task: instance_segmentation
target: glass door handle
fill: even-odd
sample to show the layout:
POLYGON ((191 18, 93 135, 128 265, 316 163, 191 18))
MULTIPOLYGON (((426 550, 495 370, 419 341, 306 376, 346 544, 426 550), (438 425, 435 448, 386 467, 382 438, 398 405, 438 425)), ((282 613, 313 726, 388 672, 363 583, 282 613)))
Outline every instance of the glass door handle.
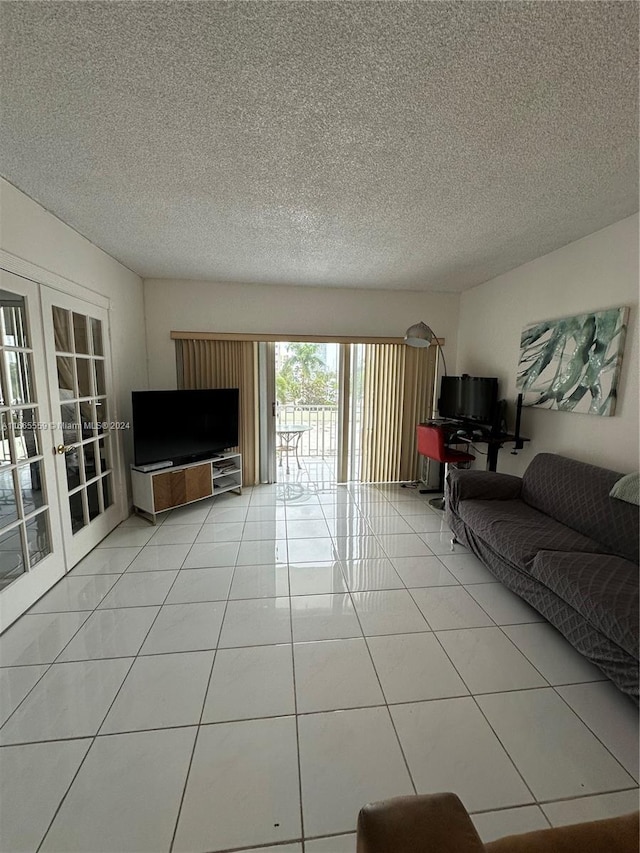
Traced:
POLYGON ((58 454, 62 455, 76 449, 76 445, 69 445, 59 444, 54 450, 54 454, 58 454))

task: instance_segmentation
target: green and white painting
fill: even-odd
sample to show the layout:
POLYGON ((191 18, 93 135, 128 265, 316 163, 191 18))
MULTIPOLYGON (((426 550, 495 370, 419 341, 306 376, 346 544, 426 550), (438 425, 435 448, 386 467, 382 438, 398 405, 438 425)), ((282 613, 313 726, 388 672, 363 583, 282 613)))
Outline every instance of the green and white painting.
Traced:
POLYGON ((628 308, 619 307, 602 311, 540 322, 526 326, 522 331, 520 359, 518 367, 517 388, 524 394, 523 405, 606 416, 614 415, 627 324, 628 308))

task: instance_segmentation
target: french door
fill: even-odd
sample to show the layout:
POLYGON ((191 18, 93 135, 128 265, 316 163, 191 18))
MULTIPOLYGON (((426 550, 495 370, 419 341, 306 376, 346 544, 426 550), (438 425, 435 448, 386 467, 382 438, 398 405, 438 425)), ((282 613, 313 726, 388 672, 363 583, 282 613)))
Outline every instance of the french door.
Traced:
POLYGON ((107 312, 103 309, 6 271, 0 272, 0 631, 7 627, 103 538, 121 517, 120 490, 116 477, 118 452, 110 422, 114 417, 110 393, 110 362, 107 312))
POLYGON ((121 518, 120 491, 116 478, 118 456, 117 429, 121 425, 116 421, 111 389, 111 362, 109 346, 108 314, 106 310, 74 297, 43 287, 41 293, 45 349, 53 419, 49 437, 50 451, 55 457, 58 490, 67 563, 72 567, 105 537, 121 518))

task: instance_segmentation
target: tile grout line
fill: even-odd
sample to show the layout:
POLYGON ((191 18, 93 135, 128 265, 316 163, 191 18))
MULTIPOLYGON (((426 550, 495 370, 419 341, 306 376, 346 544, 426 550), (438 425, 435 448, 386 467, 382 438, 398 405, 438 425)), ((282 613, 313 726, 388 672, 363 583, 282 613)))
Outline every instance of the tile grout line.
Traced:
MULTIPOLYGON (((481 708, 465 679, 458 669, 440 640, 435 631, 432 632, 440 647, 448 660, 469 692, 469 696, 493 733, 508 759, 511 764, 522 781, 526 789, 531 795, 537 804, 537 799, 521 773, 514 760, 497 734, 481 708)), ((495 624, 495 622, 489 614, 484 611, 489 619, 495 624)))
POLYGON ((291 603, 291 592, 290 569, 289 561, 287 563, 287 575, 289 591, 289 613, 291 645, 291 652, 292 674, 296 740, 297 767, 298 773, 298 787, 300 822, 301 844, 302 853, 305 853, 305 836, 303 803, 302 774, 300 743, 299 717, 297 691, 296 670, 294 647, 293 614, 291 603))
MULTIPOLYGON (((170 853, 172 853, 175 843, 191 771, 202 725, 202 721, 219 649, 219 646, 229 601, 231 590, 237 567, 237 561, 239 554, 239 547, 236 556, 236 560, 229 583, 227 597, 221 619, 212 663, 203 697, 202 705, 185 777, 184 783, 176 815, 175 822, 168 849, 170 853)), ((243 524, 243 532, 246 524, 246 515, 243 524)), ((206 522, 207 515, 203 524, 206 522)))
POLYGON ((574 802, 578 800, 587 800, 595 797, 599 797, 631 792, 638 792, 638 787, 629 787, 612 789, 605 791, 596 792, 572 795, 555 799, 540 799, 532 803, 520 804, 470 811, 469 815, 477 815, 491 813, 499 811, 510 811, 515 809, 536 807, 542 810, 544 806, 553 805, 561 803, 574 802))
MULTIPOLYGON (((590 727, 586 721, 582 719, 578 713, 569 703, 556 688, 559 687, 570 687, 574 685, 568 684, 566 685, 550 685, 550 687, 582 725, 586 728, 608 753, 624 772, 637 784, 639 783, 630 772, 626 769, 622 763, 602 740, 598 734, 590 727)), ((587 684, 595 684, 603 682, 578 682, 578 684, 582 683, 587 684)))
MULTIPOLYGON (((437 636, 435 631, 434 635, 443 652, 466 687, 469 691, 469 695, 476 707, 487 724, 503 750, 509 761, 522 781, 526 789, 532 796, 534 803, 537 803, 537 799, 517 765, 488 719, 477 701, 476 696, 470 689, 467 683, 437 636)), ((505 693, 511 691, 501 691, 505 693)), ((524 805, 530 805, 525 803, 524 805)))
POLYGON ((417 794, 417 787, 412 774, 406 754, 398 733, 395 722, 391 713, 387 699, 371 650, 361 622, 359 614, 355 606, 351 593, 349 592, 351 603, 362 632, 362 637, 374 671, 384 702, 384 706, 386 709, 388 718, 393 729, 400 752, 411 784, 413 788, 414 794, 417 794))
MULTIPOLYGON (((20 741, 4 744, 0 747, 0 751, 15 746, 26 746, 38 744, 87 739, 92 737, 105 738, 125 734, 133 734, 145 732, 187 728, 199 725, 204 726, 217 726, 230 723, 277 719, 294 715, 290 713, 268 714, 259 716, 239 717, 200 723, 182 723, 164 726, 151 726, 147 728, 128 729, 110 732, 101 732, 95 735, 73 735, 33 741, 20 741)), ((472 694, 470 693, 460 693, 427 699, 415 699, 392 702, 387 700, 373 704, 341 706, 316 710, 297 712, 299 717, 310 717, 337 711, 366 710, 373 708, 394 708, 409 705, 424 705, 450 699, 467 699, 474 695, 479 696, 493 696, 508 693, 524 693, 546 688, 521 688, 514 690, 472 694)), ((308 643, 331 643, 375 638, 356 637, 338 638, 325 640, 303 641, 294 645, 304 645, 308 643)), ((282 642, 275 644, 239 648, 265 648, 290 645, 282 642)), ((208 651, 215 652, 214 648, 205 650, 190 650, 183 654, 200 654, 208 651)), ((216 651, 232 651, 234 648, 223 648, 216 651)), ((594 792, 593 794, 576 796, 594 796, 601 792, 594 792)), ((380 637, 408 635, 376 635, 380 637)), ((169 655, 184 653, 182 652, 168 652, 169 655)), ((632 780, 632 775, 625 771, 632 780)), ((573 799, 572 795, 566 799, 573 799)))

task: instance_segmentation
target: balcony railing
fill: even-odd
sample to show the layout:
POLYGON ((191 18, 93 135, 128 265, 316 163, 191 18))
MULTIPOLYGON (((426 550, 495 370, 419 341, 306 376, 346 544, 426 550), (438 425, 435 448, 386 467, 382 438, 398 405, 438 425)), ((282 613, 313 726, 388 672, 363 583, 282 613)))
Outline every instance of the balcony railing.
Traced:
POLYGON ((338 406, 290 404, 278 404, 276 414, 278 428, 294 424, 308 426, 309 430, 302 433, 299 448, 299 456, 322 457, 333 456, 337 455, 338 431, 338 406))

